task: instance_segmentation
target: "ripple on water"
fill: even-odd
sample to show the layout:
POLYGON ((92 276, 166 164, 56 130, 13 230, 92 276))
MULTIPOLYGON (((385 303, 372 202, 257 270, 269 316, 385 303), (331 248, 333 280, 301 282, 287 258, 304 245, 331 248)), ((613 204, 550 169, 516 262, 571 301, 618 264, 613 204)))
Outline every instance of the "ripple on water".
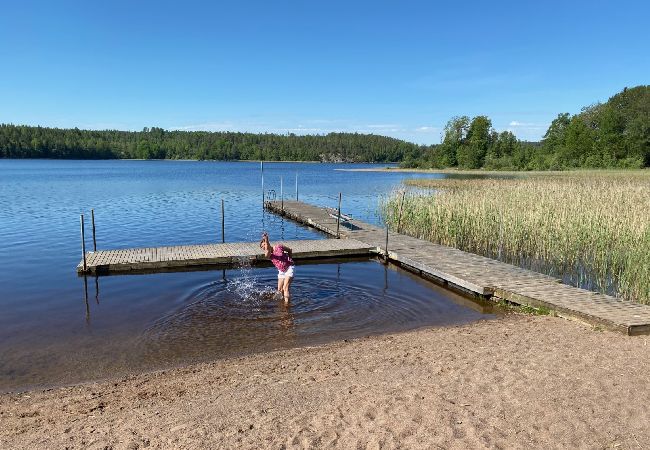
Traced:
POLYGON ((139 340, 139 351, 147 360, 193 360, 248 353, 406 329, 426 325, 442 325, 467 322, 485 316, 450 300, 450 292, 438 290, 430 284, 395 269, 388 269, 375 262, 299 266, 292 290, 292 301, 288 304, 274 296, 275 270, 243 268, 236 277, 204 284, 192 291, 176 309, 152 323, 143 333, 139 340))
MULTIPOLYGON (((74 268, 80 260, 79 214, 85 214, 87 250, 91 244, 90 209, 95 209, 97 247, 103 249, 221 242, 221 199, 225 202, 225 241, 256 241, 265 229, 273 240, 324 239, 324 235, 261 209, 260 164, 227 162, 0 160, 0 307, 0 389, 81 381, 136 370, 165 367, 193 358, 200 359, 314 343, 424 325, 444 324, 472 320, 457 309, 440 307, 442 295, 395 272, 374 263, 299 266, 290 306, 268 298, 276 282, 273 269, 253 269, 255 281, 240 272, 223 283, 207 272, 161 274, 88 280, 90 297, 74 268)), ((379 224, 378 197, 395 189, 410 174, 396 173, 341 172, 335 169, 360 165, 272 163, 265 167, 265 188, 278 192, 283 179, 287 199, 296 176, 299 180, 301 201, 335 208, 342 190, 344 211, 364 221, 379 224)))

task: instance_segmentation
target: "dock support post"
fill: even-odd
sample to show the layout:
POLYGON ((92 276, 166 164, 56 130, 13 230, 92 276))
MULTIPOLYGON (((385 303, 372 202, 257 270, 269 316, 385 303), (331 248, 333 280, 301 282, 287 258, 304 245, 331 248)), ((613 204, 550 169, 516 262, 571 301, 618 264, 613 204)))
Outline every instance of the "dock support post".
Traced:
POLYGON ((387 265, 389 258, 388 247, 389 231, 389 227, 387 222, 386 224, 386 228, 385 247, 385 257, 384 261, 387 265))
POLYGON ((340 228, 341 208, 341 199, 342 195, 340 191, 339 195, 338 204, 337 224, 337 230, 336 235, 337 239, 340 239, 340 231, 339 233, 340 228))
POLYGON ((83 272, 86 273, 87 271, 86 255, 85 244, 85 239, 84 220, 84 216, 82 213, 80 216, 81 243, 82 245, 83 267, 83 272))
POLYGON ((281 211, 284 212, 283 201, 283 178, 281 175, 280 180, 280 187, 281 205, 281 211))
POLYGON ((225 222, 224 205, 224 201, 225 200, 221 199, 221 223, 222 239, 222 243, 225 243, 225 222))
POLYGON ((262 160, 260 161, 261 173, 262 193, 262 204, 264 210, 265 202, 264 183, 264 169, 263 162, 262 160))
POLYGON ((95 224, 94 209, 91 209, 92 230, 93 242, 93 251, 96 252, 96 235, 95 224))
POLYGON ((296 201, 300 200, 298 198, 298 173, 296 172, 295 183, 295 185, 296 201))
POLYGON ((399 209, 397 227, 397 233, 400 233, 401 225, 401 221, 403 206, 405 195, 405 191, 402 191, 402 192, 399 209))

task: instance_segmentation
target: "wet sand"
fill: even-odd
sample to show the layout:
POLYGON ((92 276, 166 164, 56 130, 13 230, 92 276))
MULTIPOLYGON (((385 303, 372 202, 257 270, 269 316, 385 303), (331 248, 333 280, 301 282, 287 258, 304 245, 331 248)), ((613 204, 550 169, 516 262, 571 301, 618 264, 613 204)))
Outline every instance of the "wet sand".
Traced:
POLYGON ((70 387, 0 396, 0 448, 317 448, 570 448, 650 448, 650 337, 629 337, 558 318, 510 315, 503 318, 454 327, 428 329, 255 355, 70 387))

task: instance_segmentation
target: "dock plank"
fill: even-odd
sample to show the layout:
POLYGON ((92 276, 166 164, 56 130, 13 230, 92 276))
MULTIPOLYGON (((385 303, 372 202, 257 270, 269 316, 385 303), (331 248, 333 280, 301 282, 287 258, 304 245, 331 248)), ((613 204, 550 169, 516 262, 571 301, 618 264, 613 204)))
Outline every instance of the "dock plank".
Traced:
MULTIPOLYGON (((253 262, 268 261, 259 247, 258 243, 241 242, 239 243, 187 245, 170 247, 103 250, 86 253, 87 271, 92 273, 103 272, 122 272, 136 270, 147 270, 204 265, 230 265, 237 261, 244 260, 253 262)), ((372 249, 370 245, 351 239, 328 239, 326 240, 299 240, 279 241, 273 243, 282 243, 291 248, 293 252, 293 258, 297 260, 315 258, 357 256, 369 255, 372 249)), ((78 272, 83 272, 83 260, 77 267, 78 272)))
MULTIPOLYGON (((650 334, 650 306, 624 301, 618 298, 581 289, 563 284, 556 278, 518 267, 482 256, 389 231, 388 258, 416 271, 484 297, 497 297, 520 304, 536 307, 542 306, 552 309, 560 315, 596 324, 631 335, 650 334)), ((285 201, 281 208, 280 202, 267 202, 265 206, 271 211, 334 236, 336 232, 336 222, 329 214, 337 215, 335 210, 296 201, 285 201)), ((341 223, 339 243, 352 239, 374 248, 374 253, 385 254, 386 229, 352 219, 341 223)))

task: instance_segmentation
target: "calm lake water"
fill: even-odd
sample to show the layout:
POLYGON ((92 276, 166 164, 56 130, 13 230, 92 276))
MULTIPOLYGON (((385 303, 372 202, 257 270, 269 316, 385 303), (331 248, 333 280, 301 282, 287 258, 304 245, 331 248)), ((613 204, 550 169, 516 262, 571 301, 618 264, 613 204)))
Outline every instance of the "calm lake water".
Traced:
MULTIPOLYGON (((462 323, 484 317, 478 307, 449 292, 394 268, 370 260, 347 263, 328 261, 298 267, 290 307, 269 298, 278 273, 272 268, 239 268, 230 270, 95 277, 78 277, 74 269, 80 258, 79 214, 95 209, 98 249, 221 242, 220 201, 225 200, 226 241, 256 241, 265 229, 273 239, 326 239, 325 235, 262 211, 260 163, 230 162, 0 160, 0 391, 75 382, 232 355, 298 346, 422 326, 462 323)), ((343 212, 372 223, 379 223, 378 198, 399 187, 408 174, 335 171, 371 165, 266 163, 265 186, 279 194, 282 176, 286 198, 295 198, 295 180, 297 174, 300 200, 335 208, 339 191, 343 193, 343 212)), ((87 222, 87 249, 93 249, 89 226, 87 222)))

